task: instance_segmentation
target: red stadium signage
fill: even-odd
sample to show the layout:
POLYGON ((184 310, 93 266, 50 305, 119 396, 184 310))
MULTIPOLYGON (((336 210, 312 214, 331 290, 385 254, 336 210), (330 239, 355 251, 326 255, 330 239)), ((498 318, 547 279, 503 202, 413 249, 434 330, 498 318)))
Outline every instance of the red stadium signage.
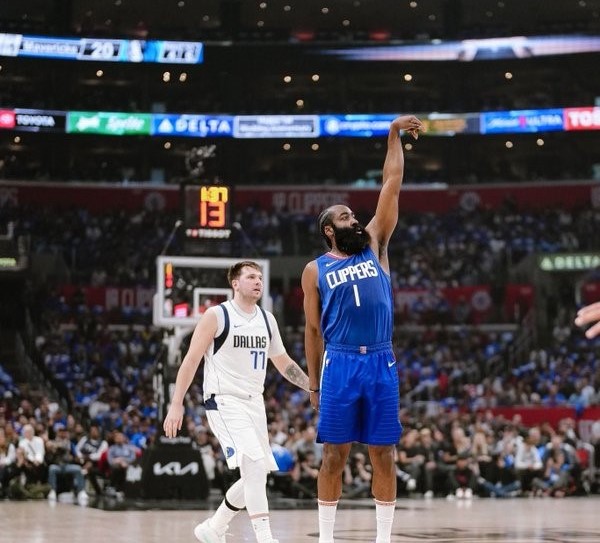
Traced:
POLYGON ((569 131, 580 130, 600 130, 600 107, 582 107, 580 108, 565 108, 565 130, 569 131))
MULTIPOLYGON (((399 203, 402 212, 422 212, 443 213, 457 208, 472 209, 477 206, 493 209, 503 204, 508 198, 524 209, 544 209, 550 207, 569 209, 585 206, 600 208, 600 196, 598 184, 594 180, 568 183, 546 183, 498 184, 476 187, 472 185, 440 186, 404 185, 399 203)), ((88 183, 57 183, 0 181, 0 195, 10 193, 10 199, 17 205, 27 205, 67 207, 75 206, 95 212, 105 212, 114 209, 130 211, 145 209, 167 212, 180 209, 180 190, 178 186, 137 185, 128 187, 119 184, 98 186, 88 183)), ((231 213, 258 205, 262 210, 316 216, 322 209, 337 203, 348 205, 355 211, 371 213, 376 206, 380 187, 365 188, 267 185, 261 186, 236 187, 231 200, 231 213)))
POLYGON ((15 112, 12 110, 0 110, 0 129, 12 129, 16 126, 15 117, 15 112))

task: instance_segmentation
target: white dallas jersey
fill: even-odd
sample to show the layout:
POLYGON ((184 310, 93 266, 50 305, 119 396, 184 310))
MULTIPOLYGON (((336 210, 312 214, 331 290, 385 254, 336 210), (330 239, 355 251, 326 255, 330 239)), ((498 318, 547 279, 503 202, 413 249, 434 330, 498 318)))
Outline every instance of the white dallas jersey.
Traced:
POLYGON ((286 353, 274 315, 257 306, 254 315, 244 313, 237 305, 233 305, 231 300, 220 305, 209 309, 215 312, 218 321, 217 332, 204 357, 204 395, 205 401, 212 394, 229 394, 243 398, 254 397, 263 393, 268 358, 286 353))

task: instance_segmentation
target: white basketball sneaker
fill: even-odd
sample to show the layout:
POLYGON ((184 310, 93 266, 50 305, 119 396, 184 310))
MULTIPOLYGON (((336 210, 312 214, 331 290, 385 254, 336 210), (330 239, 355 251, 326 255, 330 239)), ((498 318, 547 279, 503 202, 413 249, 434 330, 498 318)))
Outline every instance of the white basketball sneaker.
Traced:
POLYGON ((197 525, 194 529, 194 534, 197 540, 203 543, 227 543, 225 535, 220 535, 215 529, 211 527, 209 523, 209 519, 208 519, 197 525))

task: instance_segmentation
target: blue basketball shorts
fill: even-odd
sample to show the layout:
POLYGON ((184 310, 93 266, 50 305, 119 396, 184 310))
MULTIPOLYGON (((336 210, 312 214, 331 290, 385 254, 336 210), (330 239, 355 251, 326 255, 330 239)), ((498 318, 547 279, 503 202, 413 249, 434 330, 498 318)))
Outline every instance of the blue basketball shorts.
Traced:
POLYGON ((378 345, 361 347, 340 346, 328 344, 324 352, 322 364, 320 402, 317 442, 340 444, 354 441, 372 445, 397 445, 402 433, 402 426, 399 420, 399 388, 396 362, 390 342, 378 345))

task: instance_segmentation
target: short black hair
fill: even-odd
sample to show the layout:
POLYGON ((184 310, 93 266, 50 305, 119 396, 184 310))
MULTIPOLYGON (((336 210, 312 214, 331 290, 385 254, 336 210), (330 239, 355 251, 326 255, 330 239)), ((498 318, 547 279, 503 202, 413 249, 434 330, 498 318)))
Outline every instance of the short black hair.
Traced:
POLYGON ((332 212, 331 208, 327 208, 319 214, 317 221, 318 229, 329 249, 333 248, 332 247, 332 243, 328 236, 325 234, 324 230, 325 226, 329 225, 333 226, 332 212))

